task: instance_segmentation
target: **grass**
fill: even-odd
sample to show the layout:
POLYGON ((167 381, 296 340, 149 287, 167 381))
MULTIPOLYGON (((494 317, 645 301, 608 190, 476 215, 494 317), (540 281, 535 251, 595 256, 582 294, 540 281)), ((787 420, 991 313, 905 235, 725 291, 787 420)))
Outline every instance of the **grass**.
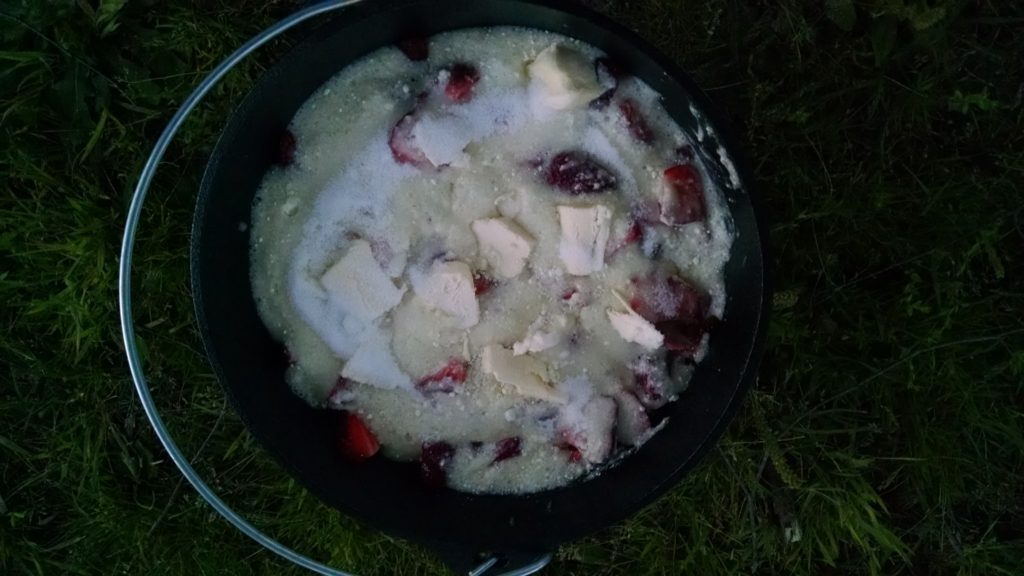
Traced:
MULTIPOLYGON (((777 293, 767 354, 758 384, 728 434, 702 466, 675 489, 626 523, 560 549, 548 574, 856 574, 961 575, 1020 574, 1024 563, 1024 107, 1024 6, 991 0, 643 1, 590 3, 624 21, 684 65, 720 104, 745 142, 770 213, 777 293)), ((202 75, 251 34, 294 8, 297 2, 94 0, 54 3, 8 0, 0 5, 0 303, 4 334, 0 346, 0 574, 267 574, 300 573, 229 528, 182 480, 159 447, 134 396, 121 349, 115 303, 117 253, 126 206, 143 160, 170 113, 202 75)), ((146 208, 137 259, 137 316, 155 395, 183 448, 226 500, 276 537, 332 564, 364 574, 444 574, 443 568, 422 550, 359 526, 310 498, 256 448, 225 401, 203 362, 191 315, 186 256, 192 202, 205 157, 230 109, 261 69, 250 62, 211 96, 170 153, 146 208)), ((287 45, 286 41, 268 50, 264 62, 287 45)))

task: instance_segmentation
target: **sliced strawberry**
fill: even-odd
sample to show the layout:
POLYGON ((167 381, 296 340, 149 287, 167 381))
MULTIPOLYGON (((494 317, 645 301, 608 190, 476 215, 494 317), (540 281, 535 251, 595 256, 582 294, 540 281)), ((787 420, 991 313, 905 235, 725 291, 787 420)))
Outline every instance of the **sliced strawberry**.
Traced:
POLYGON ((576 195, 603 192, 616 186, 617 178, 611 171, 590 155, 579 151, 564 151, 555 155, 549 163, 545 173, 547 183, 559 190, 571 195, 576 195))
POLYGON ((379 238, 370 239, 370 245, 371 253, 378 264, 386 268, 391 262, 394 257, 394 252, 391 247, 391 246, 386 240, 379 238))
POLYGON ((417 119, 414 113, 410 112, 401 118, 390 131, 388 144, 395 162, 402 164, 410 164, 421 168, 430 166, 430 162, 416 143, 412 133, 417 119))
POLYGON ((690 358, 697 350, 702 340, 705 330, 704 323, 700 321, 686 320, 672 320, 664 322, 656 323, 655 327, 664 335, 664 346, 669 350, 681 353, 685 357, 690 358))
POLYGON ((419 474, 423 482, 432 487, 436 488, 445 487, 447 480, 447 469, 455 453, 455 448, 446 442, 425 443, 422 445, 419 463, 419 474))
POLYGON ((644 276, 634 277, 631 281, 634 291, 629 304, 635 311, 649 321, 655 324, 671 320, 681 320, 701 322, 706 317, 711 297, 690 282, 673 274, 667 274, 659 269, 644 276))
POLYGON ((695 167, 689 164, 680 164, 664 170, 662 188, 660 192, 661 220, 671 226, 679 226, 693 222, 704 220, 706 216, 706 208, 704 198, 703 186, 700 174, 695 167))
POLYGON ((296 137, 289 129, 285 129, 280 136, 278 140, 276 152, 276 160, 278 164, 286 167, 294 164, 297 145, 296 137))
POLYGON ((412 61, 423 61, 427 59, 429 55, 429 44, 426 38, 419 36, 412 36, 404 39, 398 42, 397 46, 408 59, 412 61))
POLYGON ((467 102, 472 98, 474 88, 480 78, 479 72, 474 66, 464 63, 454 63, 447 71, 447 78, 445 79, 444 92, 449 101, 457 103, 463 103, 467 102))
POLYGON ((327 407, 333 409, 343 409, 354 400, 355 396, 351 381, 343 377, 339 376, 327 397, 327 407))
POLYGON ((492 464, 516 457, 521 454, 521 439, 517 436, 505 438, 497 442, 495 446, 495 455, 492 464))
POLYGON ((606 260, 610 260, 616 253, 630 245, 639 243, 643 241, 644 235, 643 225, 636 219, 630 221, 623 235, 618 239, 613 238, 609 240, 606 252, 606 260))
POLYGON ((494 279, 487 275, 481 272, 474 272, 473 277, 475 294, 479 296, 488 292, 494 287, 496 283, 494 279))
POLYGON ((633 385, 632 390, 639 402, 648 409, 656 409, 665 405, 669 401, 668 384, 668 377, 665 359, 659 355, 645 355, 637 358, 632 362, 630 367, 633 372, 633 385))
POLYGON ((635 446, 644 440, 651 427, 649 418, 643 406, 635 395, 631 392, 623 390, 614 395, 616 406, 616 437, 618 441, 627 446, 635 446))
POLYGON ((579 441, 575 436, 571 434, 566 430, 562 430, 559 435, 554 445, 564 452, 568 461, 572 463, 582 462, 583 456, 582 452, 575 443, 579 441))
POLYGON ((361 462, 368 459, 378 452, 380 446, 375 436, 362 420, 354 413, 345 411, 341 413, 338 441, 340 450, 345 457, 356 462, 361 462))
POLYGON ((466 380, 468 372, 468 363, 458 358, 452 357, 439 369, 436 372, 422 378, 416 385, 417 389, 423 392, 450 392, 454 390, 462 383, 466 380))
POLYGON ((634 100, 627 98, 619 102, 619 109, 623 116, 624 120, 631 135, 637 140, 644 143, 650 143, 654 137, 653 133, 645 118, 641 113, 638 106, 634 100))

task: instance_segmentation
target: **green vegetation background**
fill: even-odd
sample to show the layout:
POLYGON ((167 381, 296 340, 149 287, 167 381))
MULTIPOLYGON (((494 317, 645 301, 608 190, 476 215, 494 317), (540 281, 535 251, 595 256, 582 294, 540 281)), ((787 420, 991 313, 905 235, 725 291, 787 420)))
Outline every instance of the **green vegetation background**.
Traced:
MULTIPOLYGON (((559 550, 549 574, 1024 574, 1024 197, 1024 3, 992 0, 598 0, 589 2, 633 27, 688 68, 737 126, 770 210, 777 293, 767 355, 756 388, 722 443, 679 487, 622 525, 559 550)), ((183 482, 156 442, 131 389, 120 342, 115 303, 117 253, 126 206, 142 163, 167 118, 206 71, 253 33, 297 7, 295 1, 187 0, 4 0, 0 2, 0 448, 0 574, 270 574, 299 573, 228 527, 183 482)), ((250 61, 204 104, 168 157, 145 213, 136 271, 137 319, 155 392, 170 425, 199 468, 227 500, 272 534, 327 562, 365 574, 442 574, 443 568, 423 551, 360 527, 307 496, 254 446, 203 364, 191 316, 186 257, 191 208, 204 159, 229 110, 262 68, 250 61)), ((263 64, 287 46, 284 41, 264 53, 263 64)))

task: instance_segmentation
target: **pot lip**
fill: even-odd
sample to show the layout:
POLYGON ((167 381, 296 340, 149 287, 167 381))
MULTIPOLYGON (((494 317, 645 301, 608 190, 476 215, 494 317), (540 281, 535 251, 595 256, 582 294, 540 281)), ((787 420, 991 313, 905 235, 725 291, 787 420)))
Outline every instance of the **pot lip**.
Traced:
MULTIPOLYGON (((631 506, 603 517, 583 531, 576 531, 568 540, 577 539, 628 517, 678 483, 710 450, 732 420, 756 375, 756 369, 762 356, 770 310, 768 304, 771 292, 771 270, 764 208, 755 187, 747 159, 728 125, 706 95, 679 66, 637 34, 605 16, 583 5, 559 0, 492 0, 506 4, 534 5, 562 12, 588 21, 636 49, 684 89, 692 104, 715 130, 718 144, 727 151, 735 166, 742 184, 740 192, 751 204, 757 240, 761 282, 756 320, 749 328, 754 334, 751 345, 735 360, 744 366, 739 373, 737 385, 716 422, 703 436, 703 440, 687 458, 680 460, 670 474, 663 475, 660 482, 643 494, 638 494, 631 506)), ((336 13, 313 29, 300 32, 296 45, 268 68, 268 72, 295 51, 321 34, 335 34, 340 30, 357 28, 362 19, 409 5, 435 3, 430 0, 384 0, 376 3, 355 2, 351 8, 360 14, 336 13)), ((205 353, 214 372, 223 383, 224 375, 214 350, 206 321, 196 255, 201 244, 204 204, 196 203, 190 252, 193 299, 205 353)), ((337 508, 366 524, 413 541, 428 543, 423 534, 410 530, 404 530, 332 502, 329 506, 337 508)), ((525 495, 490 496, 505 499, 518 499, 549 496, 556 499, 560 496, 555 490, 525 495)), ((200 189, 206 191, 216 161, 211 154, 200 189)), ((275 457, 275 461, 294 477, 299 477, 290 465, 275 457)), ((224 386, 225 392, 237 408, 231 387, 224 386)), ((248 422, 244 412, 236 410, 247 427, 248 422)), ((444 4, 458 4, 459 0, 449 0, 444 4)), ((556 490, 572 489, 571 485, 556 490)), ((571 32, 560 32, 572 36, 571 32)), ((260 84, 262 77, 254 85, 260 84)))

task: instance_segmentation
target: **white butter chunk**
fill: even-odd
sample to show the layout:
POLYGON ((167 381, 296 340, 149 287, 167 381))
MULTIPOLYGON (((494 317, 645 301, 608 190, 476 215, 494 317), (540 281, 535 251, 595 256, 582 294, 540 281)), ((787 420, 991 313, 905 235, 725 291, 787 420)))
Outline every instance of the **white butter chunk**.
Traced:
POLYGON ((364 338, 355 352, 345 365, 341 373, 342 377, 383 389, 393 389, 397 388, 412 389, 412 382, 409 376, 401 370, 392 352, 390 339, 383 331, 373 326, 365 333, 364 338))
POLYGON ((481 362, 483 371, 493 376, 498 382, 515 388, 518 393, 524 396, 562 404, 567 402, 566 396, 549 384, 549 377, 546 365, 537 359, 527 355, 516 356, 508 349, 500 345, 492 344, 483 348, 481 362))
POLYGON ((369 243, 362 239, 353 241, 344 255, 321 276, 320 283, 326 291, 330 299, 338 304, 346 314, 365 323, 371 322, 399 304, 406 288, 397 288, 373 257, 369 243))
POLYGON ((650 350, 660 348, 664 341, 664 336, 653 324, 635 312, 618 292, 613 290, 612 292, 626 311, 608 309, 606 313, 611 324, 624 340, 636 343, 650 350))
POLYGON ((571 328, 571 322, 566 316, 558 314, 550 316, 541 316, 531 324, 525 337, 521 340, 513 344, 513 354, 518 356, 532 352, 540 352, 555 347, 563 341, 571 328))
POLYGON ((473 231, 476 236, 481 253, 496 274, 505 278, 513 278, 521 273, 535 244, 535 239, 525 230, 514 221, 508 218, 501 217, 476 220, 471 225, 473 231))
POLYGON ((435 166, 465 166, 468 160, 464 150, 468 144, 476 138, 478 131, 468 119, 457 115, 426 113, 421 116, 413 127, 412 134, 417 144, 431 163, 435 166))
POLYGON ((528 73, 544 104, 553 109, 560 110, 582 107, 602 94, 605 89, 599 84, 594 63, 591 58, 574 49, 561 44, 553 44, 540 52, 528 68, 528 73))
POLYGON ((414 294, 430 307, 440 310, 457 319, 460 328, 470 328, 479 322, 479 307, 476 297, 472 272, 468 265, 459 261, 442 262, 437 260, 426 273, 410 273, 414 294))
POLYGON ((597 204, 592 206, 557 206, 561 228, 561 238, 559 248, 559 256, 570 274, 584 276, 603 269, 604 264, 605 250, 609 236, 612 211, 604 205, 597 204))

